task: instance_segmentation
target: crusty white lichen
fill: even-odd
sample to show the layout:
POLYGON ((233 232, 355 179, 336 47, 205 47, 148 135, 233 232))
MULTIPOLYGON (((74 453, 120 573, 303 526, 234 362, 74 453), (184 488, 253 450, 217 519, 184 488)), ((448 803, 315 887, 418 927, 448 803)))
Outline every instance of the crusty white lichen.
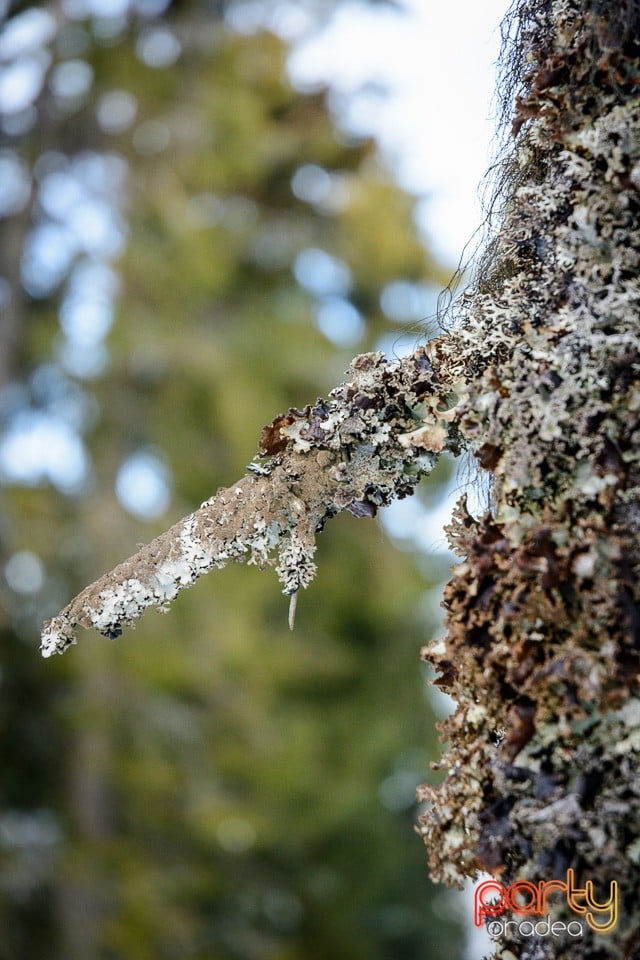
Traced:
POLYGON ((456 449, 459 442, 454 425, 445 417, 454 386, 444 364, 436 375, 423 348, 410 357, 389 363, 380 353, 357 356, 350 368, 348 381, 333 391, 328 400, 280 415, 263 430, 260 456, 250 464, 246 477, 203 503, 201 507, 81 593, 43 629, 41 651, 45 657, 62 652, 75 641, 76 627, 93 627, 109 637, 116 637, 149 606, 165 608, 180 590, 193 584, 203 573, 231 562, 247 562, 262 567, 274 564, 285 594, 295 598, 315 577, 315 536, 328 519, 344 509, 359 517, 372 517, 380 506, 412 492, 421 475, 430 472, 442 448, 456 449))
POLYGON ((294 528, 289 535, 281 541, 279 549, 279 560, 276 570, 279 579, 283 586, 283 593, 288 596, 297 593, 299 589, 308 587, 316 575, 316 565, 313 560, 315 552, 315 541, 312 537, 302 538, 294 528))

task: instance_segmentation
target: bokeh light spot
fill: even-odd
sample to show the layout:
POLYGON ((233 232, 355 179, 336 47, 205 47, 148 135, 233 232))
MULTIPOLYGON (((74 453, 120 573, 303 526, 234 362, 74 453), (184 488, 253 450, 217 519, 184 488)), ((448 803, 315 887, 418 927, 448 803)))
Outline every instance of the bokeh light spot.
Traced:
POLYGON ((331 192, 332 186, 331 176, 321 166, 314 164, 305 164, 296 170, 291 181, 292 190, 295 196, 308 203, 315 204, 320 204, 327 200, 331 192))
POLYGON ((347 265, 341 260, 318 248, 307 248, 299 253, 294 263, 293 272, 298 283, 307 291, 317 296, 343 296, 347 294, 351 286, 351 274, 347 265))
POLYGON ((96 112, 99 125, 106 133, 113 134, 122 133, 131 126, 135 119, 137 111, 137 101, 135 97, 126 91, 118 90, 105 94, 99 101, 96 112))
POLYGON ((316 310, 315 318, 316 324, 322 333, 335 344, 342 346, 354 346, 362 337, 366 328, 365 322, 358 310, 348 300, 337 297, 332 297, 322 300, 316 310))
POLYGON ((222 820, 219 824, 216 833, 219 844, 226 852, 240 854, 249 850, 256 843, 256 831, 250 822, 243 818, 237 817, 229 817, 222 820))
POLYGON ((181 51, 181 46, 180 42, 174 33, 166 27, 158 27, 149 30, 142 34, 136 46, 137 55, 146 65, 155 68, 165 68, 174 64, 180 55, 181 51))
POLYGON ((116 494, 123 507, 131 514, 139 519, 150 520, 162 515, 169 505, 171 478, 169 469, 163 460, 153 452, 140 450, 128 457, 120 467, 116 480, 116 494))
POLYGON ((5 579, 12 590, 16 593, 27 595, 38 592, 44 583, 44 569, 40 558, 34 553, 28 550, 21 550, 12 555, 5 567, 5 579))

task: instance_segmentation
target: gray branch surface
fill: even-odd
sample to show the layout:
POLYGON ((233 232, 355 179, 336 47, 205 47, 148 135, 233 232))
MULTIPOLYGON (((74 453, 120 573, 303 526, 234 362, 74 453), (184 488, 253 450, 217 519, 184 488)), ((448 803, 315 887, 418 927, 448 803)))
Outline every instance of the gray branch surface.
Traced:
POLYGON ((307 587, 315 575, 315 537, 328 519, 344 509, 359 517, 373 517, 379 507, 411 493, 421 476, 430 472, 443 448, 457 449, 454 385, 446 363, 431 364, 436 351, 423 347, 406 360, 388 362, 378 353, 360 355, 350 364, 349 380, 331 393, 329 400, 281 414, 262 431, 260 458, 249 465, 248 474, 231 487, 223 489, 197 509, 81 592, 60 614, 44 625, 40 650, 46 658, 76 642, 77 627, 93 628, 114 639, 150 605, 165 609, 178 593, 211 569, 224 567, 230 561, 254 563, 261 567, 274 563, 285 594, 291 596, 293 611, 298 590, 307 587))

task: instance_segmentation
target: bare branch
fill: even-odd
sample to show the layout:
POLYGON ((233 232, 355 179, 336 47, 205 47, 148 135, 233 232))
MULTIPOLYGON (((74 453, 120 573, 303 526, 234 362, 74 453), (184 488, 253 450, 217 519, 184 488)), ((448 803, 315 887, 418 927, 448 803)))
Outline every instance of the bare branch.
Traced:
POLYGON ((431 471, 443 449, 458 450, 452 363, 437 357, 434 348, 421 349, 406 360, 387 362, 381 353, 357 356, 349 370, 350 379, 331 393, 330 399, 280 415, 262 431, 261 456, 249 466, 248 474, 231 487, 220 491, 195 511, 81 592, 58 616, 44 625, 41 647, 43 657, 62 652, 76 641, 76 627, 93 627, 108 637, 116 637, 149 606, 165 607, 184 588, 194 583, 202 574, 236 560, 262 565, 272 564, 277 553, 277 572, 285 594, 292 597, 290 623, 295 613, 295 598, 300 588, 306 588, 315 575, 315 536, 329 518, 346 509, 358 517, 373 517, 379 507, 411 493, 421 476, 431 471))

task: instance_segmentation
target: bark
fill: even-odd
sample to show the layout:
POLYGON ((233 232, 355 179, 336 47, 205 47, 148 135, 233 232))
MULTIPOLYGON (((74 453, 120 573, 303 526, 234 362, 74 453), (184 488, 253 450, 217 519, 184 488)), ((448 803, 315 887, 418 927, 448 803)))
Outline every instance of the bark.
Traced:
POLYGON ((430 808, 421 825, 436 879, 457 883, 483 869, 507 885, 516 880, 563 880, 572 868, 578 888, 591 880, 601 900, 613 881, 619 884, 618 922, 612 933, 585 932, 581 938, 502 936, 500 957, 531 960, 550 957, 633 958, 640 956, 640 917, 636 895, 640 881, 640 770, 638 482, 640 477, 639 303, 640 73, 640 3, 557 0, 527 3, 520 7, 518 47, 507 63, 514 70, 516 155, 501 186, 508 191, 499 236, 485 258, 459 339, 468 362, 469 395, 461 411, 463 435, 476 439, 478 457, 495 474, 492 514, 474 520, 461 504, 450 532, 463 560, 445 591, 448 637, 424 653, 459 706, 441 732, 451 745, 441 765, 448 773, 441 787, 421 791, 430 808))
POLYGON ((452 423, 452 366, 435 374, 426 349, 421 349, 406 361, 389 363, 379 353, 357 356, 350 368, 351 380, 336 389, 328 400, 280 415, 262 431, 261 456, 250 465, 248 474, 231 488, 222 490, 195 511, 82 592, 58 616, 44 625, 41 650, 44 656, 62 652, 75 641, 77 626, 93 627, 113 639, 149 605, 165 608, 181 589, 194 583, 203 573, 232 561, 245 561, 263 566, 275 562, 284 593, 292 598, 291 619, 298 590, 307 587, 314 575, 315 537, 330 517, 345 509, 358 517, 373 517, 379 507, 410 493, 422 475, 431 471, 442 449, 458 450, 457 430, 452 423))
POLYGON ((325 402, 278 417, 263 433, 263 463, 83 593, 44 629, 42 653, 63 652, 80 624, 114 636, 149 603, 163 604, 206 570, 234 559, 268 564, 277 552, 284 592, 293 596, 313 577, 314 534, 341 508, 366 517, 395 496, 406 496, 443 450, 470 446, 494 477, 491 512, 477 519, 460 502, 449 533, 462 559, 445 591, 448 636, 424 652, 458 707, 441 729, 449 748, 440 765, 447 773, 440 787, 421 789, 429 808, 420 822, 435 879, 454 884, 485 870, 503 882, 564 879, 570 869, 580 890, 591 880, 601 900, 613 881, 620 885, 616 928, 602 934, 584 924, 582 937, 502 935, 497 948, 503 960, 563 957, 599 959, 640 957, 640 919, 636 894, 640 881, 640 664, 639 565, 640 393, 639 380, 640 0, 530 0, 515 7, 509 20, 503 97, 512 98, 514 147, 502 164, 498 187, 499 229, 481 264, 477 281, 459 305, 460 323, 409 359, 390 364, 374 353, 354 360, 348 381, 325 402))

